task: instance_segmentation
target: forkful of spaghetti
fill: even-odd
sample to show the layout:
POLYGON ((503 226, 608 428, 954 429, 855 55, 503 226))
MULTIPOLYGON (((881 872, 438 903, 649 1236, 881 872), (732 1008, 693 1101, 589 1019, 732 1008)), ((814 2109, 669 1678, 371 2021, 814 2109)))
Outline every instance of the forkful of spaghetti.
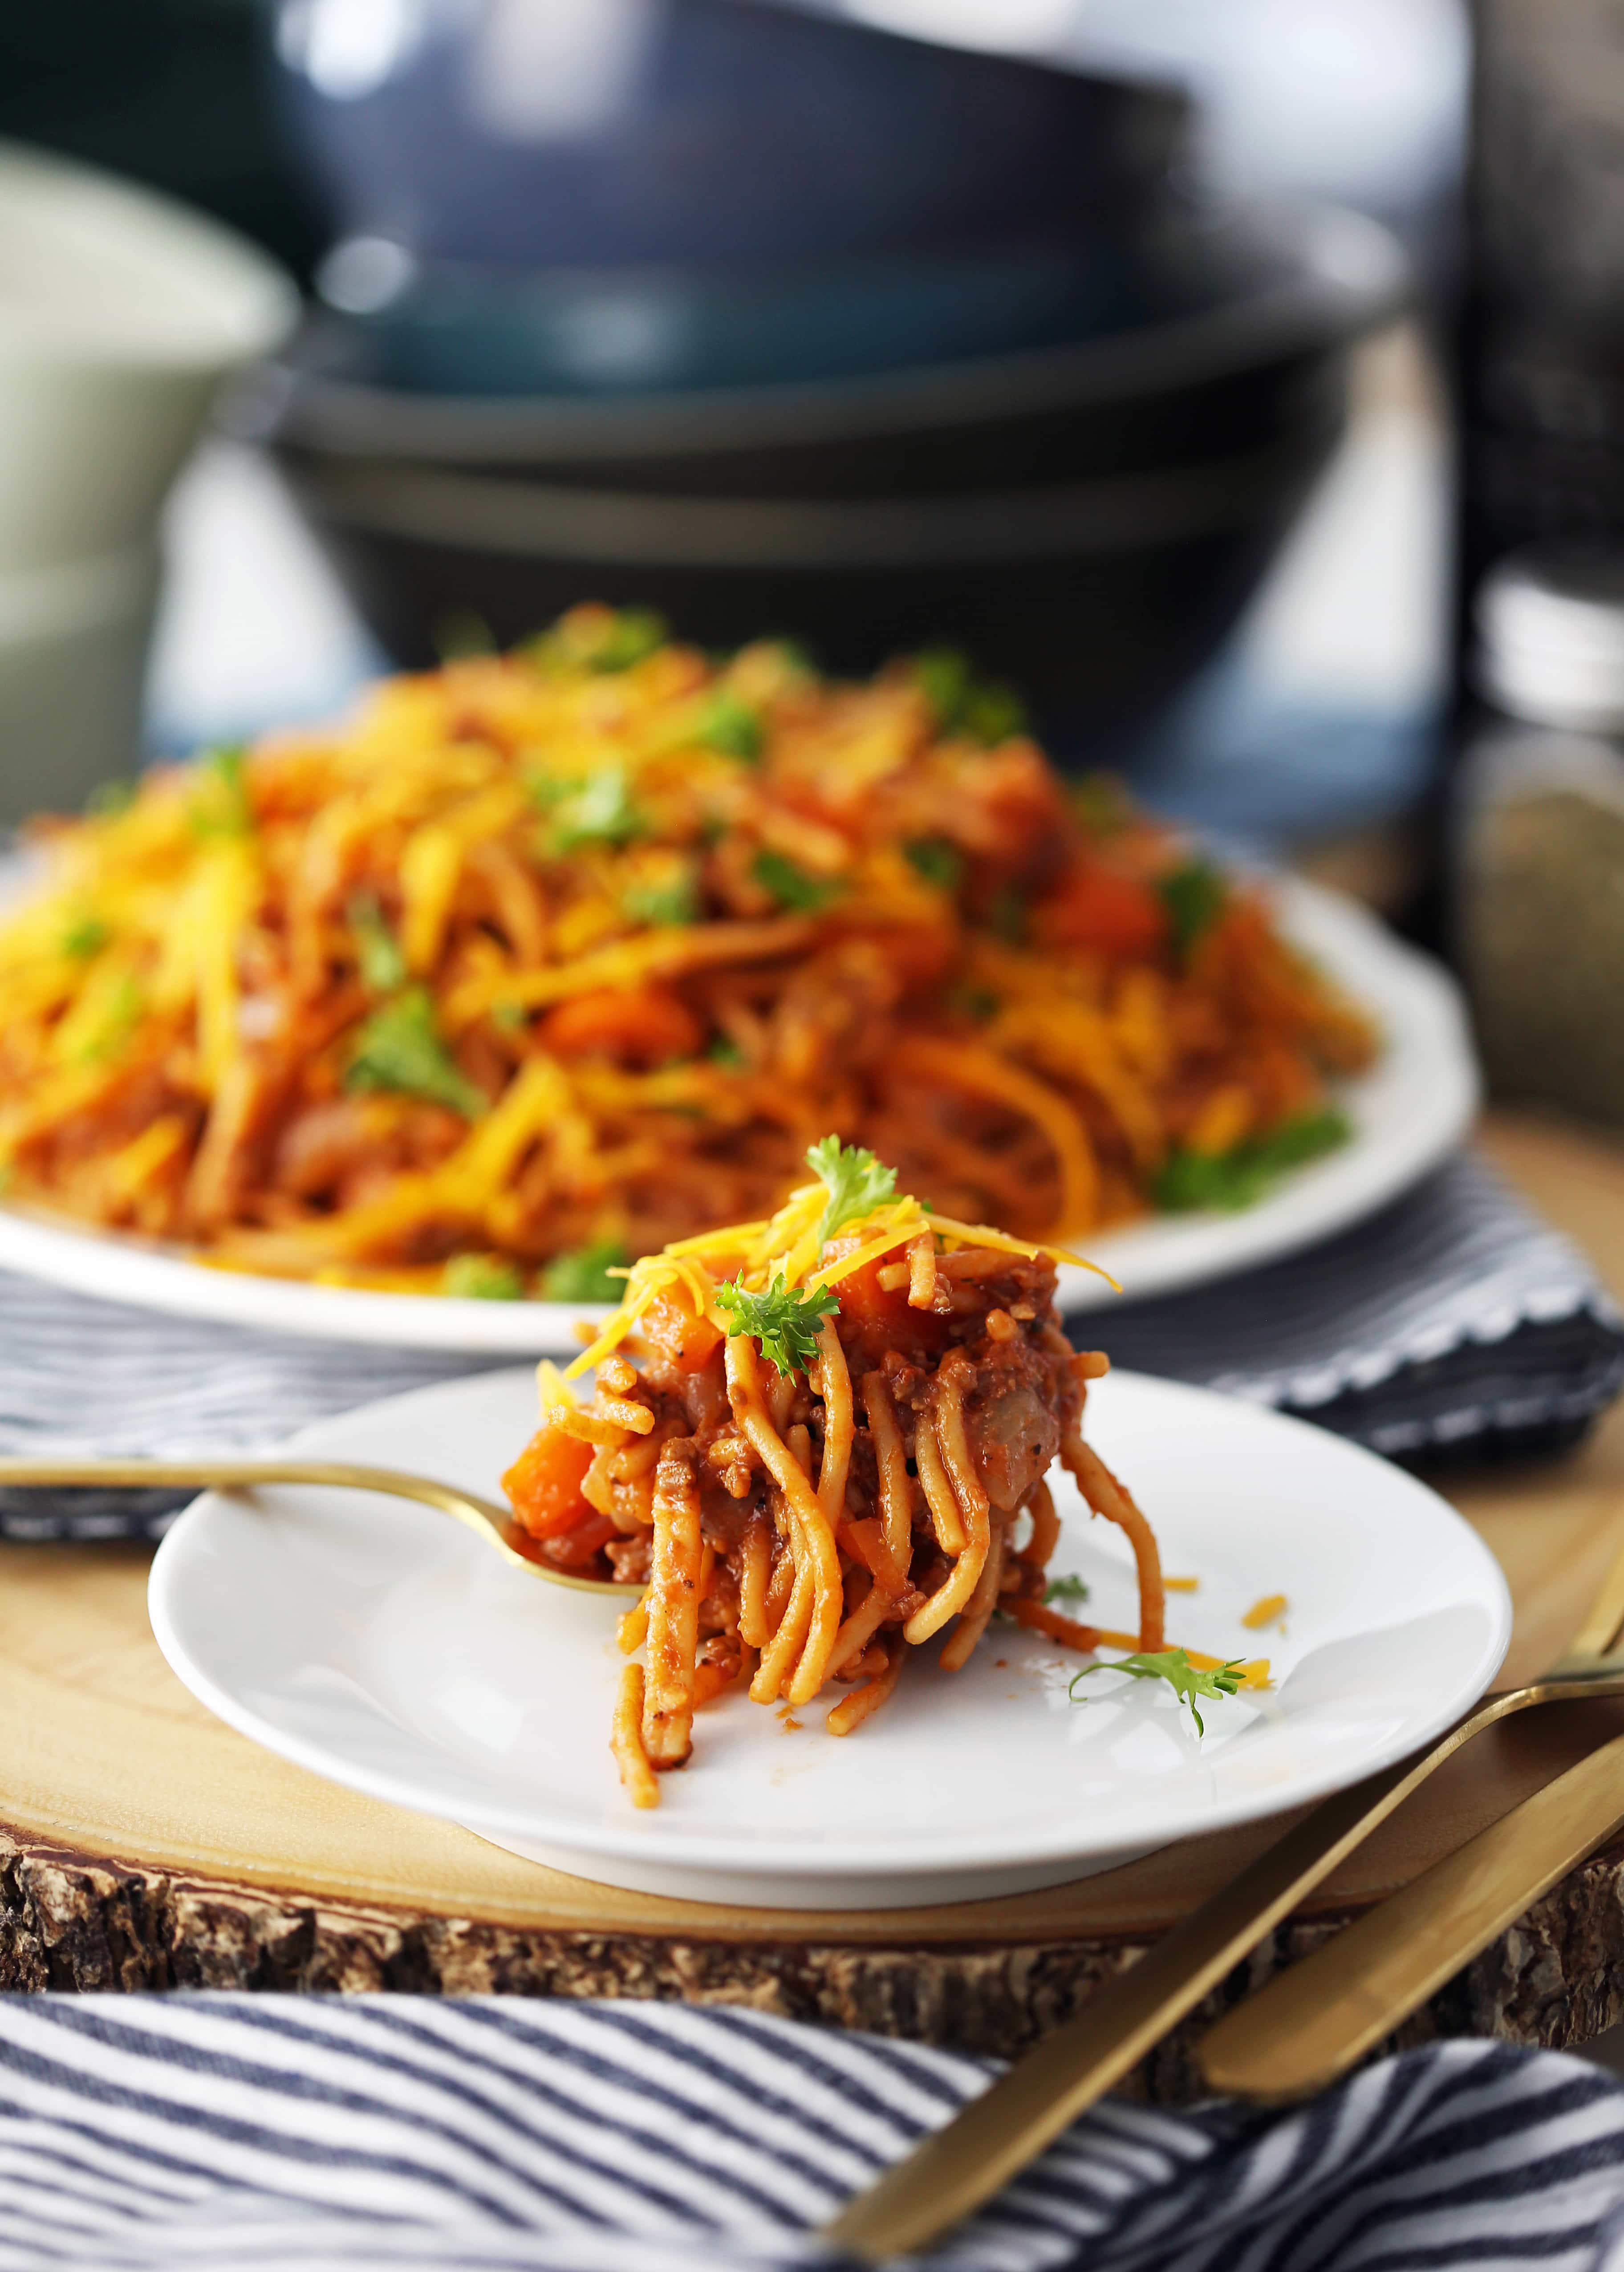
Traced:
POLYGON ((621 1620, 622 1674, 610 1740, 632 1803, 658 1805, 658 1775, 690 1759, 696 1709, 736 1686, 759 1704, 805 1707, 834 1685, 825 1724, 834 1737, 851 1735, 890 1697, 910 1652, 939 1640, 941 1667, 962 1670, 997 1612, 1084 1654, 1109 1646, 1134 1652, 1115 1670, 1165 1678, 1186 1699, 1266 1681, 1267 1664, 1225 1663, 1165 1645, 1164 1584, 1155 1535, 1132 1495, 1082 1436, 1087 1387, 1109 1369, 1104 1355, 1073 1351, 1055 1309, 1056 1262, 1081 1259, 938 1214, 897 1190, 895 1171, 831 1134, 807 1152, 812 1176, 774 1216, 679 1241, 630 1267, 621 1304, 564 1374, 542 1365, 543 1424, 503 1483, 540 1559, 578 1573, 644 1584, 642 1601, 621 1620), (1044 1600, 1059 1523, 1046 1477, 1058 1455, 1093 1513, 1120 1527, 1134 1551, 1139 1629, 1123 1633, 1074 1621, 1044 1600), (596 1391, 587 1401, 572 1384, 595 1366, 596 1391))

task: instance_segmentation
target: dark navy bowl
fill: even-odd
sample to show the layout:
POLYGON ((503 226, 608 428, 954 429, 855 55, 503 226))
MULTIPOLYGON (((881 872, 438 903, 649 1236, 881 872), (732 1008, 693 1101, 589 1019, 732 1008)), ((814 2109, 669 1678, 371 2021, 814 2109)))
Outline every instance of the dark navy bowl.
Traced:
POLYGON ((760 0, 420 0, 412 7, 359 9, 349 0, 281 0, 276 19, 281 107, 341 237, 380 238, 423 263, 456 262, 522 273, 558 268, 834 259, 986 244, 1032 229, 1113 231, 1158 196, 1187 121, 1185 99, 1165 88, 1089 78, 995 56, 971 55, 760 0))
POLYGON ((1053 343, 1122 327, 1142 301, 1142 277, 1122 247, 1100 245, 1079 252, 1052 243, 1014 241, 993 252, 933 253, 742 269, 552 271, 516 277, 501 271, 453 265, 417 273, 374 312, 328 320, 336 352, 355 374, 384 388, 462 399, 636 396, 834 380, 1053 343))

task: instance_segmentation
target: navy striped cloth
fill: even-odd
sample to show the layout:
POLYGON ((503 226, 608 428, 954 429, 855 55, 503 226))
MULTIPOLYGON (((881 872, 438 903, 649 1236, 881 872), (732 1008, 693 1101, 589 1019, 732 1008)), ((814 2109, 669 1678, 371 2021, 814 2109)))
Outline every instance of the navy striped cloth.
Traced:
MULTIPOLYGON (((992 2063, 867 2037, 832 2034, 745 2010, 647 2004, 189 1994, 0 1999, 0 2271, 298 2272, 433 2266, 444 2272, 774 2272, 841 2262, 814 2235, 838 2204, 984 2084, 992 2063)), ((1255 2114, 1225 2104, 1174 2112, 1109 2101, 1080 2122, 999 2200, 919 2262, 973 2272, 1419 2272, 1433 2266, 1612 2272, 1624 2263, 1624 2085, 1563 2056, 1459 2041, 1389 2059, 1288 2114, 1255 2114)))
MULTIPOLYGON (((1624 1321, 1575 1248, 1534 1216, 1479 1161, 1463 1156, 1376 1217, 1335 1240, 1274 1266, 1186 1294, 1087 1312, 1074 1327, 1080 1342, 1103 1342, 1118 1364, 1217 1387, 1311 1418, 1395 1457, 1538 1447, 1571 1439, 1624 1386, 1624 1321)), ((0 1274, 0 1454, 202 1456, 216 1451, 268 1450, 305 1425, 379 1397, 490 1366, 490 1359, 286 1338, 100 1303, 17 1276, 0 1274)), ((182 1495, 0 1493, 0 1534, 23 1539, 144 1535, 161 1528, 182 1495)))

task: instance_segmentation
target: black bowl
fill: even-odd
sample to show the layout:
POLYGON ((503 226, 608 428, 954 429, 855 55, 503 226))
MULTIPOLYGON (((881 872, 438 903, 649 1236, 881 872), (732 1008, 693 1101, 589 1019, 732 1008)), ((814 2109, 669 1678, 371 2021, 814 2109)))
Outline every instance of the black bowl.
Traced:
POLYGON ((1349 213, 1318 211, 1208 218, 1163 234, 1141 250, 1140 317, 1095 336, 1011 353, 812 382, 592 400, 558 396, 483 400, 394 391, 366 382, 368 343, 355 330, 319 325, 236 404, 237 428, 268 441, 294 467, 438 466, 545 479, 555 483, 686 497, 892 497, 1091 479, 1250 455, 1316 412, 1337 352, 1400 305, 1407 285, 1403 255, 1385 231, 1349 213))
POLYGON ((473 616, 506 646, 585 597, 658 607, 683 636, 723 650, 769 632, 794 634, 840 674, 865 675, 893 654, 947 639, 969 648, 981 667, 1019 685, 1051 739, 1082 752, 1145 717, 1209 655, 1244 606, 1337 437, 1341 414, 1330 370, 1314 408, 1262 451, 1157 472, 940 497, 826 501, 670 498, 403 467, 334 467, 307 460, 283 467, 303 511, 385 647, 405 665, 430 664, 473 616))

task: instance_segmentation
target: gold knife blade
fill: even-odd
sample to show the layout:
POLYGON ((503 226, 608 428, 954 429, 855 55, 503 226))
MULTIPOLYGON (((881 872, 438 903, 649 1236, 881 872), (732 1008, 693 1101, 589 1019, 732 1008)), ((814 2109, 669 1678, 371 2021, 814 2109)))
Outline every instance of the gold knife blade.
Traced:
POLYGON ((1624 1826, 1624 1736, 1604 1745, 1265 1986, 1216 2025, 1196 2047, 1196 2061, 1213 2090, 1272 2104, 1308 2096, 1337 2080, 1572 1869, 1624 1826))

